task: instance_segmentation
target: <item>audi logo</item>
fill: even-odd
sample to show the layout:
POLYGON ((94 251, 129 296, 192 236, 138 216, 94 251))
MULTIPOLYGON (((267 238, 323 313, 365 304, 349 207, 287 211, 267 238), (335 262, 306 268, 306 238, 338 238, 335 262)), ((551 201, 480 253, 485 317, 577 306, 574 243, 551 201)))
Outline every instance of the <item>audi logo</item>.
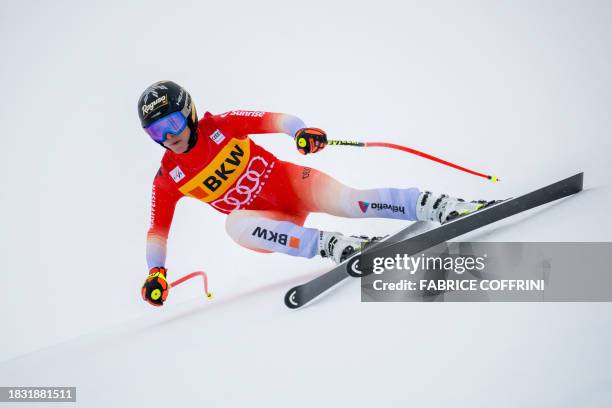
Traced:
POLYGON ((237 181, 235 185, 225 193, 223 197, 211 203, 213 207, 223 212, 230 212, 242 208, 242 206, 251 202, 257 197, 276 162, 272 162, 268 168, 268 163, 262 156, 256 156, 251 159, 245 172, 237 181))

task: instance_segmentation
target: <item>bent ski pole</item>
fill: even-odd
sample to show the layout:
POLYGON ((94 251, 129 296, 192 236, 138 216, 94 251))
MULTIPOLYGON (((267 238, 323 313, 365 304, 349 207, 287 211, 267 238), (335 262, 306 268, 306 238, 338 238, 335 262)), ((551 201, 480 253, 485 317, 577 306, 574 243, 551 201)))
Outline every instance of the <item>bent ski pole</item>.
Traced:
POLYGON ((202 276, 203 279, 204 291, 206 298, 210 300, 213 296, 212 292, 209 292, 208 287, 208 281, 207 274, 203 271, 195 271, 180 278, 170 284, 170 289, 188 280, 197 276, 202 276))
POLYGON ((327 145, 345 146, 366 147, 383 147, 402 151, 420 156, 428 159, 448 166, 495 182, 499 182, 500 180, 497 176, 481 173, 464 167, 442 159, 420 151, 412 148, 390 143, 380 142, 365 142, 342 140, 328 140, 327 145))

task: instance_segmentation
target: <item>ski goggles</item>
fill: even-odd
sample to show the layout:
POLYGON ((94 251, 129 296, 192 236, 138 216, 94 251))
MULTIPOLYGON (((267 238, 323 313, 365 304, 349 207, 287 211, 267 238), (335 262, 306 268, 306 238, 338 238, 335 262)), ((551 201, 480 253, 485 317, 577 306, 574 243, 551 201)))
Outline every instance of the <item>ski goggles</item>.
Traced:
POLYGON ((168 134, 178 135, 184 130, 187 125, 187 119, 183 116, 181 112, 175 112, 154 122, 144 129, 154 141, 162 145, 167 139, 168 134))

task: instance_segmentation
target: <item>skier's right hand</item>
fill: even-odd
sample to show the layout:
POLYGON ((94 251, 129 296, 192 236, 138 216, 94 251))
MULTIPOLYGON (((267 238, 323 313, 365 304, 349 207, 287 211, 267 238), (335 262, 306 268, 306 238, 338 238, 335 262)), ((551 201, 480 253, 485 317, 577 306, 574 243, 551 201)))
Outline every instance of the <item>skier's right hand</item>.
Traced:
POLYGON ((169 286, 166 280, 167 269, 163 267, 153 267, 150 271, 141 290, 141 293, 144 300, 154 306, 162 306, 168 295, 169 286))
POLYGON ((315 153, 321 150, 326 146, 328 142, 326 133, 322 130, 317 128, 302 128, 297 131, 294 137, 298 151, 302 154, 307 155, 305 154, 315 153))

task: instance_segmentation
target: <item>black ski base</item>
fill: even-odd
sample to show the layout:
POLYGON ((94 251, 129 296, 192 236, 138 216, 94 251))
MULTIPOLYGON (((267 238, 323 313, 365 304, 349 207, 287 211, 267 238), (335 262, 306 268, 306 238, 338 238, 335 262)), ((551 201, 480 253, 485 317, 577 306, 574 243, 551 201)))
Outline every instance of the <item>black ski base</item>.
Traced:
POLYGON ((422 228, 421 223, 416 223, 404 229, 385 240, 370 246, 362 253, 357 253, 346 261, 320 276, 304 284, 291 288, 286 294, 284 300, 287 307, 294 309, 301 307, 349 276, 361 277, 371 273, 373 258, 380 255, 381 251, 388 253, 394 252, 412 255, 459 236, 508 217, 581 191, 583 187, 583 173, 579 173, 565 179, 521 196, 490 206, 471 214, 449 222, 439 227, 414 235, 414 229, 422 228), (400 238, 412 232, 414 236, 395 242, 396 238, 400 238))

